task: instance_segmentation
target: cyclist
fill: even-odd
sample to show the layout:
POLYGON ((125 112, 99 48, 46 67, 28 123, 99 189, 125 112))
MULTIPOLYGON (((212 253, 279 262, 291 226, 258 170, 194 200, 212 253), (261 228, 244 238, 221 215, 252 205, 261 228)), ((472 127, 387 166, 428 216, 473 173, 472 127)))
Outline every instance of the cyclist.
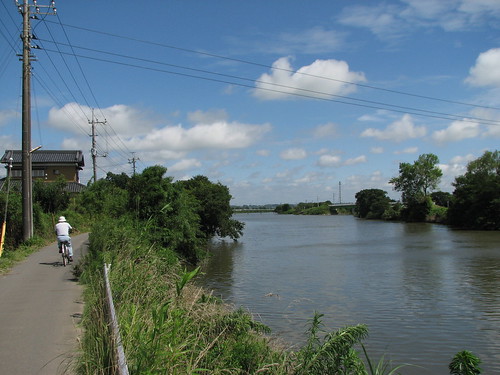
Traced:
POLYGON ((71 243, 71 239, 69 235, 70 231, 73 229, 69 223, 66 220, 64 216, 60 216, 58 222, 55 226, 55 232, 57 237, 58 243, 59 253, 62 253, 62 242, 67 242, 67 248, 69 256, 69 262, 73 261, 73 252, 71 243))

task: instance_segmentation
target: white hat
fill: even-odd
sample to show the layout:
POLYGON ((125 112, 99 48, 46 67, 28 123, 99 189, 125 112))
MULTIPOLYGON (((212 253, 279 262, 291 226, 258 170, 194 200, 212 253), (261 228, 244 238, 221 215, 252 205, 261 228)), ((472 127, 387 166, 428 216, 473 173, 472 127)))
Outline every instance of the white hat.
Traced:
POLYGON ((58 221, 61 222, 65 222, 66 220, 64 216, 60 216, 58 221))

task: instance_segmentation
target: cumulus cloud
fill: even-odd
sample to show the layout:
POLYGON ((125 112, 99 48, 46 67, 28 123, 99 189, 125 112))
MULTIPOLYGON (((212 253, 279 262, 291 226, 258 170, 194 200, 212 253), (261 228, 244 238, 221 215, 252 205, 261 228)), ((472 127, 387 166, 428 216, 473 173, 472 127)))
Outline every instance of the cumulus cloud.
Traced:
POLYGON ((131 137, 126 143, 135 149, 151 149, 158 150, 167 149, 175 151, 189 151, 205 149, 231 149, 246 148, 253 144, 265 134, 271 130, 270 124, 258 125, 243 124, 236 122, 216 122, 211 124, 198 124, 190 128, 185 128, 181 125, 173 126, 169 126, 154 129, 144 136, 131 137))
POLYGON ((470 69, 469 74, 465 81, 474 86, 491 86, 500 87, 500 48, 493 48, 479 55, 474 66, 470 69))
POLYGON ((222 109, 213 109, 215 110, 203 111, 199 110, 192 112, 188 113, 188 120, 193 123, 214 123, 220 121, 228 121, 228 115, 226 111, 222 109))
POLYGON ((307 153, 304 149, 298 148, 293 148, 282 151, 280 154, 280 157, 285 160, 298 160, 303 159, 307 157, 307 153))
POLYGON ((321 155, 319 159, 318 160, 317 165, 321 167, 336 167, 341 166, 341 164, 342 160, 340 156, 336 155, 321 155))
POLYGON ((193 158, 189 159, 184 159, 174 164, 168 168, 169 172, 177 172, 195 168, 201 167, 201 162, 196 159, 193 158))
POLYGON ((383 130, 373 128, 369 128, 363 131, 361 134, 362 137, 372 137, 381 140, 385 140, 397 142, 400 142, 405 140, 417 138, 425 136, 426 132, 426 128, 423 126, 416 126, 413 122, 412 116, 405 114, 402 118, 392 123, 383 130))
POLYGON ((16 111, 12 110, 0 110, 0 126, 4 125, 10 121, 18 116, 18 114, 16 111))
POLYGON ((446 31, 459 31, 482 26, 485 22, 500 17, 500 2, 493 0, 452 0, 448 1, 422 0, 403 0, 399 3, 376 2, 372 5, 356 5, 345 7, 340 14, 339 22, 343 24, 356 27, 365 28, 381 39, 388 40, 393 40, 413 31, 417 28, 440 28, 446 31))
POLYGON ((304 53, 313 54, 337 51, 343 43, 343 35, 337 31, 332 30, 328 30, 322 27, 315 27, 300 33, 283 33, 279 35, 277 43, 272 42, 266 46, 266 51, 272 50, 276 53, 304 53))
POLYGON ((382 154, 384 152, 384 148, 382 147, 372 147, 370 151, 374 154, 382 154))
MULTIPOLYGON (((124 105, 114 105, 94 112, 94 120, 100 122, 106 122, 108 127, 112 127, 114 131, 122 136, 130 136, 138 133, 143 134, 152 129, 155 121, 150 114, 132 107, 124 105)), ((88 132, 90 128, 89 122, 92 118, 92 109, 77 103, 69 103, 61 108, 54 107, 49 110, 48 121, 49 126, 69 133, 80 134, 83 132, 88 132)))
POLYGON ((321 167, 330 167, 351 166, 367 162, 367 159, 365 155, 361 155, 357 157, 346 159, 344 162, 341 157, 337 155, 331 154, 325 154, 320 156, 316 164, 321 167))
POLYGON ((365 155, 360 155, 359 157, 347 159, 344 163, 344 165, 351 166, 356 164, 365 163, 367 162, 367 159, 365 155))
POLYGON ((453 142, 459 141, 465 139, 478 137, 480 133, 480 127, 479 123, 472 121, 454 121, 450 126, 445 129, 436 131, 432 134, 432 139, 438 143, 453 142))
POLYGON ((344 83, 345 82, 357 83, 366 81, 364 74, 357 72, 350 72, 348 64, 344 61, 340 61, 332 59, 328 60, 317 60, 310 65, 303 67, 296 71, 292 68, 289 57, 282 57, 273 63, 273 68, 270 74, 266 73, 261 75, 256 82, 255 96, 264 100, 276 100, 296 98, 303 94, 309 97, 329 98, 333 95, 346 95, 355 91, 355 85, 344 83), (336 80, 327 79, 326 77, 336 77, 336 80))
POLYGON ((418 147, 409 147, 407 148, 402 150, 398 150, 393 153, 397 155, 400 154, 413 154, 417 152, 418 151, 418 147))
POLYGON ((326 138, 333 137, 337 136, 338 131, 337 129, 337 125, 333 123, 325 123, 327 124, 320 125, 316 127, 313 131, 313 133, 314 137, 319 138, 326 138))
POLYGON ((262 150, 258 150, 257 149, 256 154, 260 156, 266 157, 270 155, 270 150, 264 149, 260 149, 262 150))

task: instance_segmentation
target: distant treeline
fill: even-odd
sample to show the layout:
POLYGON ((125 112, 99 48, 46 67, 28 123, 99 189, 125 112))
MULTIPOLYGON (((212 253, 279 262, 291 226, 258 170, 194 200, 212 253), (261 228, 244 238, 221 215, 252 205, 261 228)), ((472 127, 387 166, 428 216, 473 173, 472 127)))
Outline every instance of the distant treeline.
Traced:
POLYGON ((456 177, 454 184, 455 189, 453 193, 436 191, 443 171, 438 167, 439 160, 435 154, 422 154, 413 164, 407 163, 400 163, 398 176, 391 179, 389 183, 394 185, 394 190, 401 192, 402 199, 399 203, 389 198, 387 192, 381 189, 364 189, 355 194, 356 201, 354 209, 347 208, 332 207, 330 201, 314 203, 301 203, 297 205, 283 204, 276 206, 274 212, 281 214, 324 215, 344 213, 352 213, 360 218, 404 221, 409 222, 435 222, 444 223, 460 228, 491 230, 500 230, 500 151, 486 151, 482 156, 468 164, 466 174, 456 177))

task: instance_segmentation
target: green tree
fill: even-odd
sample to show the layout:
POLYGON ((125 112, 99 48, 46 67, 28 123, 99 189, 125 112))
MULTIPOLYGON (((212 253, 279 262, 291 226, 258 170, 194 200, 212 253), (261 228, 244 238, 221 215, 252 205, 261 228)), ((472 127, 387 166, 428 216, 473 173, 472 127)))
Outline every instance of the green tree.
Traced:
POLYGON ((439 191, 431 193, 431 198, 434 203, 439 206, 446 207, 448 207, 451 202, 453 198, 453 194, 446 192, 439 191))
POLYGON ((76 209, 80 212, 84 213, 91 218, 95 218, 104 215, 112 217, 118 217, 125 215, 129 212, 128 205, 128 191, 124 188, 117 185, 114 180, 106 178, 107 179, 101 179, 87 187, 85 190, 78 195, 77 200, 76 209))
POLYGON ((168 169, 159 165, 145 168, 142 173, 134 175, 128 184, 130 209, 138 219, 144 223, 144 228, 152 241, 175 251, 189 261, 195 263, 198 259, 198 253, 200 246, 200 225, 199 217, 196 213, 196 201, 190 197, 180 186, 172 184, 172 177, 163 177, 168 169))
POLYGON ((197 203, 196 211, 200 218, 201 229, 207 239, 214 236, 229 237, 234 240, 238 239, 242 234, 244 224, 232 218, 233 211, 230 206, 231 195, 228 188, 220 183, 213 183, 205 176, 198 175, 186 181, 178 182, 183 187, 196 199, 197 203))
POLYGON ((35 180, 33 187, 33 201, 39 204, 44 213, 54 213, 62 211, 68 207, 70 200, 70 194, 66 189, 67 183, 63 176, 59 176, 55 182, 45 182, 41 180, 35 180))
POLYGON ((413 164, 407 163, 400 163, 399 168, 399 177, 393 177, 389 182, 394 185, 394 189, 402 193, 402 200, 405 207, 402 213, 404 217, 407 221, 424 221, 432 205, 429 194, 432 190, 436 189, 442 175, 442 172, 436 164, 440 163, 438 157, 433 154, 422 154, 413 164))
POLYGON ((274 211, 275 212, 279 214, 289 213, 289 211, 293 208, 289 205, 291 204, 285 203, 287 204, 277 205, 274 211))
POLYGON ((456 178, 454 184, 453 201, 448 211, 448 220, 451 225, 476 229, 489 229, 496 230, 500 229, 500 153, 497 149, 496 151, 487 151, 479 158, 469 163, 465 174, 456 178))
POLYGON ((390 198, 388 197, 386 192, 380 189, 365 189, 360 191, 355 195, 356 201, 356 210, 358 217, 363 218, 378 219, 382 218, 384 212, 390 208, 390 198))
POLYGON ((7 200, 7 193, 3 192, 0 192, 0 213, 2 218, 0 223, 4 221, 5 209, 6 204, 8 200, 6 222, 5 247, 7 249, 15 249, 22 243, 23 239, 22 201, 22 197, 21 193, 11 191, 7 200))

